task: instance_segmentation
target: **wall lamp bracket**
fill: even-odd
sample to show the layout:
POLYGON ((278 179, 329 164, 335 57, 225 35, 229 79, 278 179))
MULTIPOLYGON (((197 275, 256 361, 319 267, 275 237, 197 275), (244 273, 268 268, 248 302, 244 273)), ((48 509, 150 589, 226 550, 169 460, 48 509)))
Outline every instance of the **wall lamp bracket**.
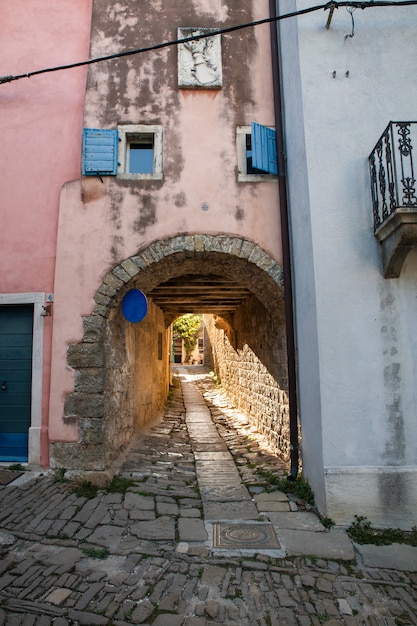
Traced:
POLYGON ((49 303, 42 306, 42 310, 40 314, 43 317, 48 317, 52 315, 52 303, 49 303))

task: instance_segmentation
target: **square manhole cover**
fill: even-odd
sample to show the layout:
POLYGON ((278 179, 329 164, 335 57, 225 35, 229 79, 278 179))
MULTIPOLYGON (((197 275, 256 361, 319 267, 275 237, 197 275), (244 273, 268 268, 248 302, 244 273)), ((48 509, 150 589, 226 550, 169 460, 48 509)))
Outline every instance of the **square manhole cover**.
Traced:
POLYGON ((271 523, 227 523, 217 522, 213 524, 213 548, 240 549, 278 549, 281 547, 273 527, 271 523))

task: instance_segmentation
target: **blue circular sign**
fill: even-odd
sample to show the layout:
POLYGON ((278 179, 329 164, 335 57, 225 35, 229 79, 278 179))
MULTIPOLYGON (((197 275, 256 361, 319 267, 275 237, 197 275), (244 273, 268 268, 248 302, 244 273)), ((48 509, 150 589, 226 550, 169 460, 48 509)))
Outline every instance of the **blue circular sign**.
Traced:
POLYGON ((137 289, 129 290, 124 297, 122 303, 122 312, 126 320, 130 322, 135 323, 142 321, 146 316, 148 309, 148 304, 147 299, 144 293, 137 289))

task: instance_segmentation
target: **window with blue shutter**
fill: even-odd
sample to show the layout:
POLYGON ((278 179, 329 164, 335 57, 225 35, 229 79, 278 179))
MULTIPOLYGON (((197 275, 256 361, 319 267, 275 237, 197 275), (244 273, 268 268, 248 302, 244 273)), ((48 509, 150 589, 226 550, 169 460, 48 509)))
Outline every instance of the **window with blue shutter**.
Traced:
POLYGON ((246 175, 252 175, 258 176, 260 175, 265 176, 265 172, 259 169, 253 168, 252 157, 252 136, 249 131, 245 136, 245 150, 246 168, 246 172, 245 170, 246 175))
POLYGON ((118 163, 118 130, 84 129, 83 134, 82 165, 82 175, 116 175, 118 163))
POLYGON ((278 171, 277 164, 276 139, 276 131, 272 129, 253 122, 251 124, 251 133, 252 167, 256 169, 269 174, 277 175, 278 171))

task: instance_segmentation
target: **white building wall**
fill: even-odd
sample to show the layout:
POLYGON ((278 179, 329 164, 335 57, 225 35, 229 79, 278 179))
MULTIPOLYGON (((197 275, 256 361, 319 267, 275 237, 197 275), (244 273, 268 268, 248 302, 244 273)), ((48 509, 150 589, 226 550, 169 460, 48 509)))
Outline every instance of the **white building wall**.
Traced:
MULTIPOLYGON (((325 29, 328 12, 321 11, 279 22, 284 92, 288 180, 294 261, 294 280, 304 472, 313 486, 320 509, 339 522, 348 524, 355 514, 364 515, 378 524, 410 527, 417 522, 417 463, 415 338, 417 255, 414 250, 407 259, 399 279, 383 279, 379 245, 373 234, 371 197, 367 157, 390 120, 416 120, 417 85, 415 81, 417 7, 357 9, 353 14, 355 25, 353 38, 351 16, 343 7, 335 11, 329 30, 325 29)), ((311 3, 280 0, 281 15, 311 3)))

